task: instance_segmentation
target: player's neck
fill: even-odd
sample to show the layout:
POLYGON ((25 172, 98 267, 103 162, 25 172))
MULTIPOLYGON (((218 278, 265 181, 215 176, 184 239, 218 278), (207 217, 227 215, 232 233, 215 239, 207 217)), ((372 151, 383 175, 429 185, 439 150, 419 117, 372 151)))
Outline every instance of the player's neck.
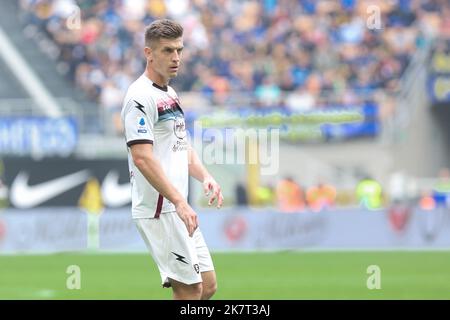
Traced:
POLYGON ((152 82, 161 87, 167 87, 169 82, 169 79, 166 79, 162 77, 162 76, 155 72, 151 69, 150 68, 146 68, 145 73, 144 73, 146 77, 150 79, 152 82))

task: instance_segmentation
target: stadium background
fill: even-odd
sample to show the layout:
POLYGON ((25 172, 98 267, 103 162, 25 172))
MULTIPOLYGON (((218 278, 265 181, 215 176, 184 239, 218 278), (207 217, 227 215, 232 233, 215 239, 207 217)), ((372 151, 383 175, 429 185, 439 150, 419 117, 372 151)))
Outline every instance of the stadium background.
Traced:
MULTIPOLYGON (((144 26, 157 18, 168 17, 179 21, 185 28, 185 51, 180 75, 171 83, 179 93, 190 131, 196 122, 207 128, 280 128, 280 138, 278 170, 273 174, 262 174, 263 164, 212 164, 207 166, 223 186, 226 204, 219 212, 207 207, 197 182, 191 183, 190 201, 200 215, 201 226, 214 257, 219 279, 218 299, 384 299, 427 298, 446 299, 450 298, 450 178, 447 169, 450 163, 450 7, 447 1, 429 0, 366 1, 346 0, 337 1, 137 0, 95 1, 83 0, 0 0, 0 206, 0 299, 170 299, 170 291, 159 289, 159 276, 130 218, 126 148, 118 119, 125 89, 145 68, 141 53, 144 26), (71 264, 81 267, 81 290, 69 290, 66 285, 71 264), (368 289, 369 267, 375 265, 381 270, 381 289, 368 289), (317 198, 319 184, 327 186, 329 193, 317 198)), ((246 153, 257 152, 259 143, 249 144, 246 153)), ((215 143, 204 138, 203 145, 215 143)))

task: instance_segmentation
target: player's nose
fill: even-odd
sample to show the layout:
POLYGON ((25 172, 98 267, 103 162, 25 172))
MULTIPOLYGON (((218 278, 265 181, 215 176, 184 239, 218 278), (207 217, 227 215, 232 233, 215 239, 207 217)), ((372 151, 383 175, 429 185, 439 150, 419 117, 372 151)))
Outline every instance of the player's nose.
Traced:
POLYGON ((175 62, 179 62, 180 60, 180 54, 176 51, 175 51, 172 57, 172 61, 175 62))

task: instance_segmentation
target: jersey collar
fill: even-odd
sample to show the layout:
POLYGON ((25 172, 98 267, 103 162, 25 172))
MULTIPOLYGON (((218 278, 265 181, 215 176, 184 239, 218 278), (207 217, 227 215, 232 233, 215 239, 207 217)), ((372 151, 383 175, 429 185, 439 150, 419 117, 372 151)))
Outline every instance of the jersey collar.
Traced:
POLYGON ((160 86, 157 84, 153 82, 152 81, 152 86, 158 89, 166 92, 168 91, 168 87, 166 86, 160 86))
POLYGON ((168 86, 161 86, 155 83, 149 78, 144 74, 141 76, 143 77, 154 87, 165 92, 168 92, 168 86))

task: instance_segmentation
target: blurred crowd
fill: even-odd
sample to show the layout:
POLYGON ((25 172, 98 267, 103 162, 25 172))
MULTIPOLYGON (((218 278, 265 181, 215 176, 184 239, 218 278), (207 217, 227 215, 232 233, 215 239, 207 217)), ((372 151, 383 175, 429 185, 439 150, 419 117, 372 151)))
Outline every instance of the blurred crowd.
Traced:
POLYGON ((308 211, 317 212, 340 207, 359 207, 371 210, 376 210, 388 208, 394 210, 417 207, 425 211, 429 211, 439 208, 445 208, 450 209, 450 168, 441 168, 437 176, 431 179, 431 183, 414 187, 415 182, 400 174, 393 174, 385 189, 380 182, 368 175, 363 177, 351 188, 340 188, 322 178, 315 184, 308 186, 302 185, 291 176, 285 176, 278 180, 275 185, 269 184, 260 186, 251 194, 241 182, 237 184, 235 190, 235 206, 276 207, 280 212, 289 213, 295 213, 308 211), (414 190, 410 192, 412 186, 414 190))
POLYGON ((155 19, 166 17, 179 21, 185 29, 185 46, 183 66, 173 85, 178 91, 199 93, 209 105, 245 102, 255 107, 281 107, 293 110, 307 110, 332 104, 351 104, 375 99, 382 104, 381 116, 388 116, 394 108, 393 101, 388 97, 399 90, 399 80, 415 51, 422 47, 425 38, 450 33, 450 3, 446 0, 395 0, 389 1, 359 0, 270 0, 256 1, 222 0, 19 0, 26 25, 35 25, 48 34, 61 48, 60 59, 65 63, 67 74, 92 99, 97 101, 104 109, 113 114, 120 108, 123 96, 129 84, 143 72, 145 62, 142 55, 144 28, 155 19))

